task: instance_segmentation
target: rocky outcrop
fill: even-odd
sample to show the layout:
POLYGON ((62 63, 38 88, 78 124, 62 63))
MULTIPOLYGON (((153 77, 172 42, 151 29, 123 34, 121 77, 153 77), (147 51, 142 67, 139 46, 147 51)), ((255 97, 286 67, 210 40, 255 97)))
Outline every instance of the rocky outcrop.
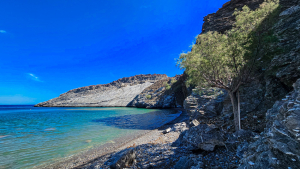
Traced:
POLYGON ((300 78, 294 85, 294 91, 288 94, 282 101, 278 101, 274 104, 273 108, 269 109, 266 117, 268 121, 265 131, 256 137, 258 140, 248 146, 248 150, 243 155, 242 164, 239 168, 241 169, 246 168, 272 168, 276 169, 287 168, 300 168, 300 112, 300 78))
POLYGON ((62 94, 58 97, 45 102, 40 103, 34 106, 41 107, 112 107, 110 106, 119 107, 117 106, 123 107, 127 106, 132 100, 146 88, 150 86, 157 81, 168 78, 166 75, 155 74, 153 75, 138 75, 136 76, 123 78, 108 84, 100 85, 96 85, 74 89, 62 94))
MULTIPOLYGON (((249 119, 249 116, 257 118, 255 125, 243 125, 247 123, 242 123, 242 128, 261 131, 265 128, 265 112, 270 108, 271 108, 275 101, 283 98, 286 94, 292 90, 292 85, 300 76, 300 40, 300 30, 299 26, 300 20, 300 10, 299 1, 295 0, 280 0, 280 7, 273 12, 279 15, 275 18, 272 18, 275 24, 269 31, 268 36, 273 38, 273 41, 267 46, 262 47, 260 51, 259 68, 254 74, 255 80, 248 84, 243 85, 240 89, 241 107, 241 112, 242 120, 249 119)), ((209 15, 204 18, 203 30, 202 33, 205 33, 209 31, 217 31, 222 33, 231 28, 235 21, 234 16, 232 16, 235 9, 239 10, 245 5, 249 6, 252 9, 256 9, 264 0, 249 0, 245 1, 239 0, 231 0, 225 4, 215 13, 209 15)), ((186 107, 188 111, 192 113, 193 118, 196 116, 200 116, 203 112, 200 107, 203 104, 199 96, 195 95, 190 95, 186 101, 186 107), (190 110, 189 106, 191 106, 191 112, 190 110)), ((226 96, 223 103, 223 109, 220 113, 224 116, 223 120, 229 120, 233 118, 231 102, 229 96, 226 96)))
POLYGON ((135 152, 136 153, 133 148, 129 148, 115 154, 113 158, 114 160, 111 162, 110 167, 112 169, 122 169, 132 165, 136 157, 136 156, 135 152))
POLYGON ((186 75, 179 75, 177 76, 157 81, 152 85, 143 90, 140 94, 135 97, 131 103, 126 106, 128 106, 132 107, 147 108, 170 108, 181 107, 183 106, 183 102, 187 95, 187 90, 185 84, 186 75))
POLYGON ((216 13, 210 14, 205 17, 204 18, 204 23, 202 27, 202 33, 205 33, 209 31, 217 31, 223 33, 227 30, 231 29, 233 24, 235 21, 235 16, 231 15, 234 13, 235 9, 241 10, 243 6, 247 5, 249 8, 253 10, 259 7, 259 5, 264 1, 262 0, 231 0, 223 5, 223 7, 219 9, 216 13))
POLYGON ((200 124, 200 125, 192 127, 183 134, 181 139, 180 142, 182 146, 188 147, 189 150, 198 150, 200 149, 206 151, 212 151, 214 150, 216 146, 224 146, 223 138, 221 136, 220 132, 215 125, 200 124))
POLYGON ((191 121, 195 119, 199 121, 200 119, 209 118, 215 117, 221 113, 223 107, 223 103, 226 92, 222 90, 215 88, 211 88, 209 89, 201 89, 201 94, 198 94, 197 91, 192 92, 192 94, 185 99, 184 103, 184 107, 190 117, 191 121))

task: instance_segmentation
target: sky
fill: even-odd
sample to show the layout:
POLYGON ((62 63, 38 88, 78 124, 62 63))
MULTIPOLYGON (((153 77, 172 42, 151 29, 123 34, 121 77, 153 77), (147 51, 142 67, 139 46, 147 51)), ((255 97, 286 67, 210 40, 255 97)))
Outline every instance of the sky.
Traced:
POLYGON ((15 0, 11 1, 2 1, 0 7, 0 105, 27 104, 36 104, 53 98, 72 89, 92 85, 109 83, 120 78, 143 74, 166 74, 170 77, 184 73, 176 65, 176 60, 182 52, 188 52, 196 37, 201 31, 204 17, 208 14, 216 12, 227 0, 207 1, 203 0, 73 0, 15 0))

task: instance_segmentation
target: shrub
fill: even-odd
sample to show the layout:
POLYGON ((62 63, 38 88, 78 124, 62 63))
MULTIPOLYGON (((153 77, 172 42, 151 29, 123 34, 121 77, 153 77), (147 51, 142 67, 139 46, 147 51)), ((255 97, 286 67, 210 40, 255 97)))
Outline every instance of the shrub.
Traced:
POLYGON ((172 79, 171 80, 171 84, 173 84, 177 82, 178 81, 174 78, 172 79))
POLYGON ((171 86, 168 84, 165 85, 165 86, 167 90, 171 89, 171 86))

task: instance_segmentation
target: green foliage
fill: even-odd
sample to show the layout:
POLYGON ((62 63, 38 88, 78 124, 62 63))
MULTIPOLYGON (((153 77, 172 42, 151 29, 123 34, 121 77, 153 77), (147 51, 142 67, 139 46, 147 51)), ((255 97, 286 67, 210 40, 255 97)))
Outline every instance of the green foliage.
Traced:
POLYGON ((222 34, 215 32, 209 32, 199 35, 197 40, 197 44, 193 45, 191 52, 181 54, 178 63, 182 69, 185 69, 186 73, 189 75, 188 84, 197 84, 200 88, 207 87, 216 87, 225 89, 229 91, 233 91, 237 89, 239 85, 247 81, 253 68, 255 63, 258 58, 260 49, 265 42, 271 43, 276 41, 276 37, 271 33, 265 34, 269 29, 270 25, 274 23, 274 19, 267 19, 271 14, 271 18, 275 18, 274 11, 279 7, 279 0, 266 0, 257 10, 253 11, 248 7, 244 6, 241 11, 236 10, 234 14, 236 17, 236 23, 234 24, 232 29, 222 34))
POLYGON ((174 78, 171 79, 171 84, 173 84, 177 82, 178 81, 174 78))
POLYGON ((151 95, 147 95, 146 97, 147 99, 151 99, 153 97, 151 95))
POLYGON ((168 84, 165 85, 165 86, 167 90, 171 89, 171 86, 168 84))
POLYGON ((167 90, 171 89, 171 87, 169 83, 168 82, 164 82, 164 85, 167 90))

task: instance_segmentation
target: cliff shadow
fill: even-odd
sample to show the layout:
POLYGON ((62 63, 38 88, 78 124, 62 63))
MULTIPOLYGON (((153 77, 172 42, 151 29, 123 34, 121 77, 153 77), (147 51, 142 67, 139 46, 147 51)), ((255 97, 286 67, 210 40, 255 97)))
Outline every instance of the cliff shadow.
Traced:
POLYGON ((141 114, 134 114, 115 117, 111 117, 100 119, 91 120, 93 121, 91 122, 101 123, 107 126, 111 126, 122 129, 127 129, 148 130, 152 130, 162 126, 163 125, 172 121, 178 117, 179 117, 181 113, 175 110, 157 110, 159 111, 154 111, 149 113, 141 114))

